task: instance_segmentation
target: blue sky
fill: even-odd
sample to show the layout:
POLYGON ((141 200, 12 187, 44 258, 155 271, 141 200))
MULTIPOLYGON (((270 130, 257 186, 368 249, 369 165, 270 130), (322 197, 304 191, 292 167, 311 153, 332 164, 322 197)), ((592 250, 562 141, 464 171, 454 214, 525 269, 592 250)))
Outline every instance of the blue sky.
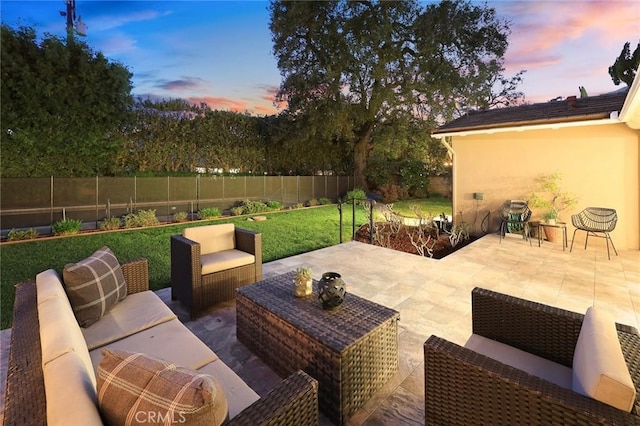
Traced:
MULTIPOLYGON (((273 56, 267 1, 118 1, 76 0, 76 13, 88 27, 85 41, 95 50, 102 51, 109 59, 125 64, 133 74, 134 94, 159 98, 182 98, 194 102, 205 102, 215 109, 238 111, 260 115, 276 113, 273 97, 280 83, 280 75, 273 56)), ((630 40, 632 51, 640 40, 640 0, 587 1, 583 0, 522 1, 488 1, 489 5, 496 8, 499 16, 511 22, 510 47, 505 57, 508 76, 525 68, 524 84, 520 86, 528 102, 541 102, 560 96, 579 95, 578 86, 583 85, 591 96, 622 88, 613 84, 606 70, 619 54, 625 42, 630 40)), ((65 18, 58 13, 66 8, 64 0, 36 1, 0 1, 2 22, 11 26, 22 25, 34 26, 38 31, 65 36, 65 18)))

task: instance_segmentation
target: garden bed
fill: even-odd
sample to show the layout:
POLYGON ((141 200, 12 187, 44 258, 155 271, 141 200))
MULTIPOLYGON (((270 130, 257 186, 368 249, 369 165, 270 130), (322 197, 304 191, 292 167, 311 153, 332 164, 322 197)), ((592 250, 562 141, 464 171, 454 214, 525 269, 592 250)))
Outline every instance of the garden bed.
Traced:
MULTIPOLYGON (((395 250, 417 255, 420 255, 418 250, 411 241, 411 234, 417 242, 417 236, 418 228, 414 226, 409 226, 405 225, 397 232, 387 232, 384 246, 377 241, 373 241, 375 245, 382 246, 395 250)), ((454 252, 477 240, 479 238, 470 235, 468 239, 458 242, 454 248, 449 239, 449 234, 441 231, 437 236, 434 230, 430 236, 435 243, 432 248, 433 254, 433 259, 441 259, 454 252)), ((356 233, 355 240, 364 243, 370 243, 369 224, 364 224, 356 233)))

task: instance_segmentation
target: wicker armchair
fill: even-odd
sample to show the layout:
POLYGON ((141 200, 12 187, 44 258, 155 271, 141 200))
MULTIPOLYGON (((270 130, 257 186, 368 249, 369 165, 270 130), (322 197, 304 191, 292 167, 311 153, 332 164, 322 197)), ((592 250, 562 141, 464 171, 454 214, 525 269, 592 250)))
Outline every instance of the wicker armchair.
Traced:
POLYGON ((619 255, 611 238, 610 234, 615 228, 617 221, 617 214, 616 209, 595 207, 588 207, 579 213, 571 216, 573 226, 576 228, 573 234, 570 252, 572 251, 575 235, 578 230, 586 231, 585 250, 587 246, 589 236, 592 236, 606 239, 608 259, 610 259, 609 243, 610 241, 616 255, 619 255))
MULTIPOLYGON (((47 408, 42 361, 42 349, 40 341, 40 329, 38 317, 35 279, 16 284, 6 388, 3 425, 47 425, 47 408)), ((256 401, 227 423, 231 425, 319 425, 318 398, 318 382, 299 369, 281 382, 265 396, 256 401)), ((121 264, 127 284, 129 294, 148 290, 148 264, 146 258, 121 264)))
POLYGON ((528 239, 531 246, 532 244, 530 237, 530 221, 532 213, 528 206, 527 202, 522 200, 508 200, 503 204, 501 218, 500 236, 502 240, 507 232, 512 233, 522 233, 524 239, 528 239))
POLYGON ((254 283, 262 279, 262 237, 260 233, 238 228, 231 224, 223 224, 189 228, 184 230, 182 235, 171 235, 171 295, 173 300, 177 300, 190 309, 191 319, 196 318, 206 308, 222 302, 235 299, 235 288, 254 283), (241 252, 252 255, 254 259, 251 263, 203 274, 202 260, 205 255, 202 249, 205 244, 213 245, 216 251, 241 252), (215 238, 229 238, 229 244, 206 241, 201 238, 199 242, 186 237, 192 233, 201 230, 218 232, 219 228, 229 235, 219 235, 215 238))
MULTIPOLYGON (((617 331, 624 357, 637 393, 634 408, 628 413, 597 401, 438 337, 432 336, 424 343, 425 393, 425 423, 431 425, 511 425, 516 424, 539 425, 600 425, 605 424, 640 425, 640 335, 634 327, 616 324, 617 331)), ((580 314, 477 288, 472 291, 473 333, 511 346, 568 367, 572 366, 574 351, 584 316, 580 314)))

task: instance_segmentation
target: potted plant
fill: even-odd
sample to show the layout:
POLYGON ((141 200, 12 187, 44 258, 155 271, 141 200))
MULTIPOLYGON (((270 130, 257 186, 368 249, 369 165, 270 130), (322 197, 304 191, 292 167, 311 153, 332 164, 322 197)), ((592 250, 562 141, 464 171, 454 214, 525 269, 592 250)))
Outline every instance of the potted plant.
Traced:
POLYGON ((550 225, 555 225, 557 221, 558 217, 558 213, 555 209, 550 209, 542 215, 543 220, 544 219, 545 223, 547 223, 550 225))
POLYGON ((294 293, 296 297, 307 297, 311 295, 313 291, 312 284, 312 272, 310 268, 301 267, 296 270, 294 284, 294 293))
MULTIPOLYGON (((537 208, 541 208, 546 211, 541 215, 545 223, 551 225, 555 225, 560 218, 560 213, 576 204, 578 200, 577 196, 569 192, 564 191, 561 187, 562 175, 557 172, 548 175, 544 175, 536 179, 537 185, 537 190, 531 194, 528 203, 530 207, 537 208)), ((551 228, 546 228, 545 233, 549 241, 556 241, 556 235, 551 235, 559 229, 551 228)))

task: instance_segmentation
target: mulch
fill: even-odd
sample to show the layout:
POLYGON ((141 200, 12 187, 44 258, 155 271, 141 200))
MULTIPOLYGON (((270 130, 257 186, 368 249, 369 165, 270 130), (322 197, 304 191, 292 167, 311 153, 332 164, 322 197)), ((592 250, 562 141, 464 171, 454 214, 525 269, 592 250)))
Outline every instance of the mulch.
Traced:
MULTIPOLYGON (((389 231, 384 228, 387 236, 388 248, 412 254, 419 255, 418 251, 411 241, 410 234, 414 234, 414 240, 418 241, 415 237, 417 231, 417 227, 405 226, 399 232, 395 233, 389 231)), ((437 240, 433 249, 433 259, 441 259, 478 239, 472 235, 468 240, 460 242, 453 248, 449 240, 449 234, 442 231, 437 239, 436 235, 434 231, 431 238, 437 240)), ((370 243, 369 224, 363 224, 356 233, 355 240, 364 243, 370 243)), ((375 240, 374 244, 380 246, 375 240)))

